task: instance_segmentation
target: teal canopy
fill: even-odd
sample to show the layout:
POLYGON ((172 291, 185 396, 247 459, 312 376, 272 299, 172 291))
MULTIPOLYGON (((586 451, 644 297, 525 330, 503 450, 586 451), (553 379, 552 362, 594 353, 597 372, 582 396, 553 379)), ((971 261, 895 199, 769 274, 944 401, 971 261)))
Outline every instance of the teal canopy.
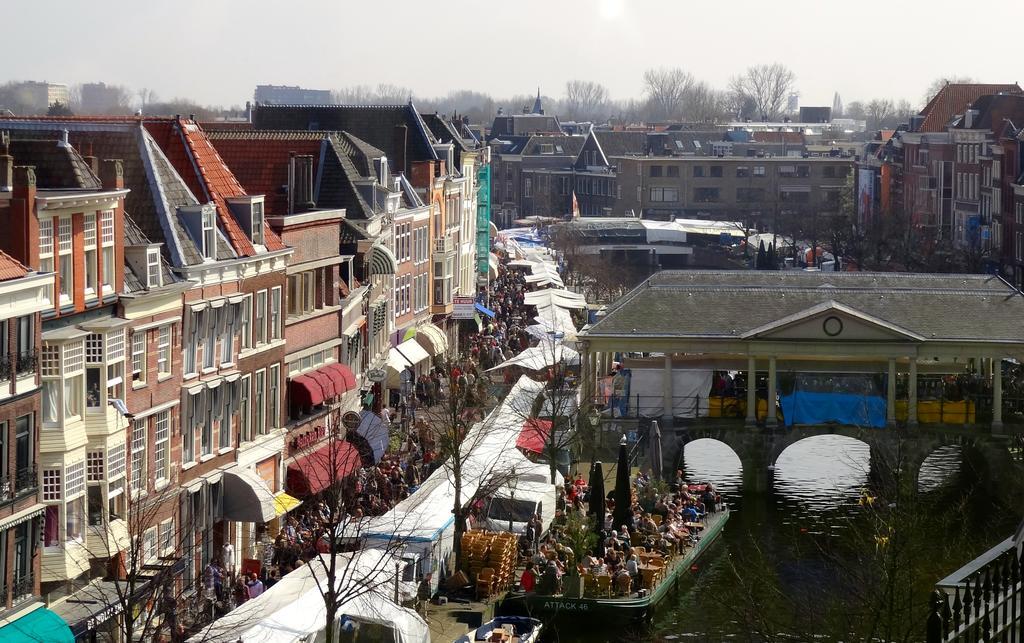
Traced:
POLYGON ((41 607, 0 628, 0 641, 7 643, 20 643, 25 642, 38 643, 42 641, 49 643, 74 643, 75 639, 67 623, 58 615, 45 607, 41 607))

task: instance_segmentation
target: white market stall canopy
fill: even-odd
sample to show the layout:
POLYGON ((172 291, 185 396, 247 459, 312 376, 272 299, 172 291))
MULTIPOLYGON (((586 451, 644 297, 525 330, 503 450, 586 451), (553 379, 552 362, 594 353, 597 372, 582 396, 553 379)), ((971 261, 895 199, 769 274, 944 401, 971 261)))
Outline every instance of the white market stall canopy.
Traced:
POLYGON ((578 365, 580 361, 580 356, 578 352, 571 348, 558 343, 553 344, 549 343, 528 348, 512 358, 488 370, 492 371, 511 366, 518 366, 528 370, 539 371, 562 362, 572 365, 578 365))
MULTIPOLYGON (((325 567, 329 561, 321 558, 291 572, 258 597, 245 602, 189 639, 189 643, 297 643, 320 639, 315 637, 326 628, 326 612, 323 596, 318 586, 327 583, 325 567)), ((347 616, 359 622, 372 623, 394 629, 394 643, 430 643, 430 633, 426 622, 414 611, 395 604, 390 595, 394 587, 394 563, 391 554, 372 549, 338 556, 336 582, 338 595, 348 598, 339 611, 339 616, 347 616)))
POLYGON ((584 296, 564 289, 548 289, 534 292, 529 292, 524 295, 524 304, 536 306, 539 309, 554 306, 565 309, 585 309, 587 306, 586 301, 584 296))
MULTIPOLYGON (((469 450, 463 455, 461 501, 468 502, 491 477, 506 474, 513 468, 525 466, 527 460, 515 447, 525 421, 529 418, 534 402, 545 385, 523 376, 513 387, 501 405, 491 412, 484 421, 473 426, 462 443, 462 447, 469 450)), ((413 493, 384 515, 366 519, 360 526, 342 530, 341 535, 383 540, 402 539, 434 540, 453 521, 454 490, 445 467, 441 466, 413 493)))

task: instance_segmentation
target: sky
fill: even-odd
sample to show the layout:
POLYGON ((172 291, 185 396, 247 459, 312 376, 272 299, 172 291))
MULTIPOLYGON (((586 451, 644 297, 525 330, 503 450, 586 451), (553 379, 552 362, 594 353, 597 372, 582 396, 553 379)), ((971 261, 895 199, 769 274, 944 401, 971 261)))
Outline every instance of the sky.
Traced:
POLYGON ((1017 15, 1020 0, 982 0, 985 11, 963 11, 963 4, 945 0, 776 0, 701 1, 697 0, 377 0, 372 2, 347 0, 4 0, 6 26, 0 44, 0 80, 45 80, 70 84, 96 81, 153 89, 162 100, 185 96, 203 104, 240 105, 251 97, 256 84, 284 84, 326 89, 362 84, 388 83, 411 88, 418 96, 441 96, 453 89, 473 89, 501 97, 540 91, 549 96, 562 96, 567 79, 594 80, 607 86, 614 98, 641 97, 644 68, 678 66, 720 88, 750 64, 780 62, 795 71, 801 105, 830 105, 837 90, 845 103, 878 97, 909 100, 918 106, 926 87, 938 77, 969 76, 984 82, 1019 82, 1013 38, 991 23, 1000 16, 1017 15))

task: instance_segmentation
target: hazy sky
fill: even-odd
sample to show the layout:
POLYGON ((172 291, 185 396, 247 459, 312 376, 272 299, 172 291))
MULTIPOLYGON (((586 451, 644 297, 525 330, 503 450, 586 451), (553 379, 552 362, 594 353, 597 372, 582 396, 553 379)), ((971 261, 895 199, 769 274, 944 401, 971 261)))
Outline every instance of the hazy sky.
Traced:
POLYGON ((926 86, 939 76, 966 75, 987 82, 1023 81, 1012 35, 997 24, 1001 17, 1018 15, 1021 0, 983 0, 971 10, 952 0, 790 0, 501 0, 375 0, 354 2, 350 0, 5 0, 5 33, 0 43, 0 81, 28 79, 70 83, 98 81, 155 89, 160 98, 189 97, 206 104, 243 104, 259 82, 325 88, 382 82, 411 87, 417 95, 436 96, 458 88, 472 88, 499 96, 533 92, 538 85, 546 95, 561 96, 566 79, 599 80, 617 98, 640 95, 642 70, 654 66, 679 66, 720 87, 750 63, 780 62, 795 70, 802 104, 831 104, 834 90, 847 102, 876 97, 907 98, 917 105, 926 86))

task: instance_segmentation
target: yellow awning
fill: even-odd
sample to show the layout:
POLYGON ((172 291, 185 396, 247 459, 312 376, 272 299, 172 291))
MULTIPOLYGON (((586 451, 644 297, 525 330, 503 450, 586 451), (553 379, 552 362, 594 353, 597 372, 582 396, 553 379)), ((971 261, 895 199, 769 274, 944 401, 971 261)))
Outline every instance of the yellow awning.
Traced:
POLYGON ((302 504, 302 500, 296 498, 284 492, 280 492, 274 495, 274 505, 277 516, 280 516, 291 511, 302 504))

